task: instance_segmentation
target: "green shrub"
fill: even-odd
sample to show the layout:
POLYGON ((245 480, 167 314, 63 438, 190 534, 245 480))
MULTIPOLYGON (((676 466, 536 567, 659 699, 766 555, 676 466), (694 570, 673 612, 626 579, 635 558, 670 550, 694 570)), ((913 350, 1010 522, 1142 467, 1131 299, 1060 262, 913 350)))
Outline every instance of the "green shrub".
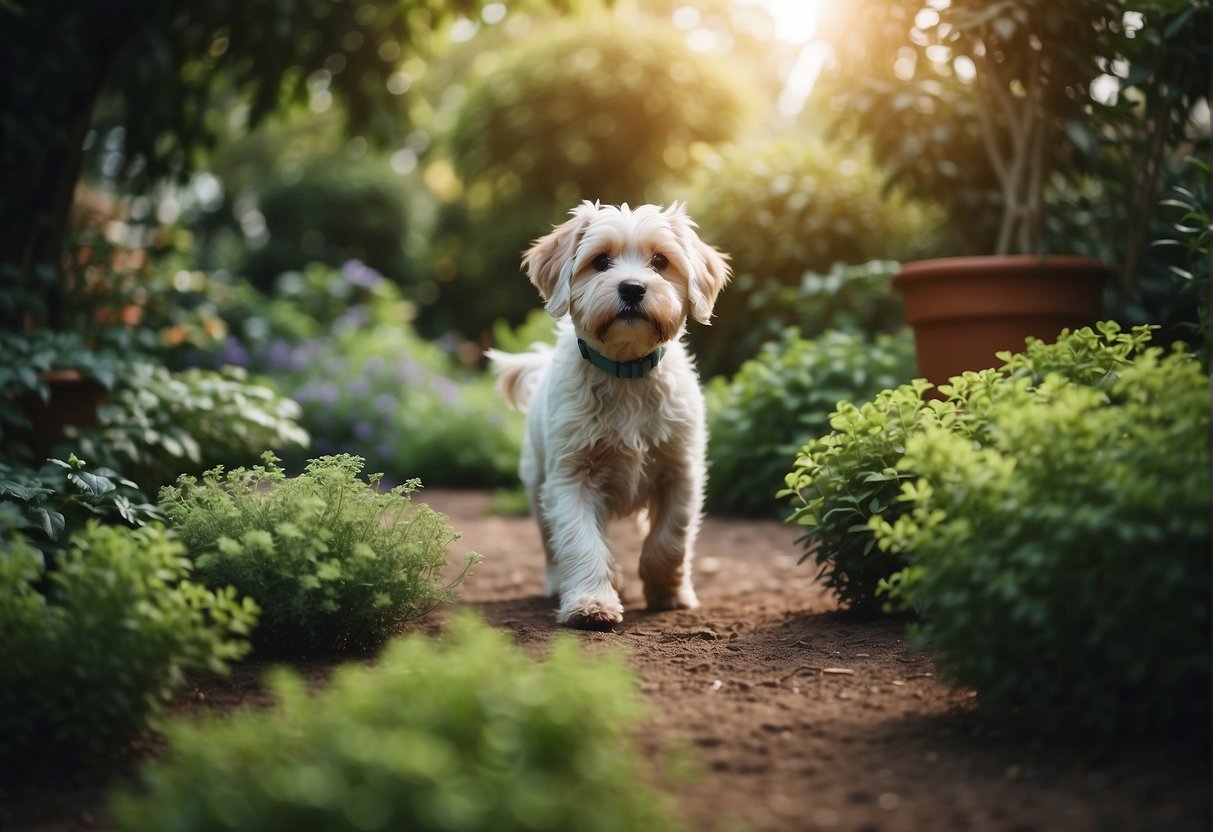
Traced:
POLYGON ((807 337, 814 338, 837 328, 870 335, 881 333, 894 334, 904 329, 904 315, 901 297, 891 288, 891 279, 901 268, 896 261, 873 261, 854 265, 839 263, 824 271, 805 270, 790 284, 773 281, 760 281, 742 273, 731 283, 723 300, 717 307, 712 326, 691 328, 688 335, 701 375, 708 377, 733 372, 741 363, 757 354, 762 344, 775 339, 787 328, 795 326, 807 337))
POLYGON ((121 382, 115 386, 109 402, 99 408, 96 428, 68 428, 66 443, 84 457, 121 470, 150 489, 164 484, 183 471, 199 471, 219 463, 234 465, 253 462, 267 446, 284 453, 294 447, 307 447, 309 435, 298 423, 302 409, 265 382, 251 378, 246 369, 228 366, 219 371, 192 369, 174 372, 149 361, 132 362, 121 382))
POLYGON ((716 376, 707 387, 710 434, 707 503, 710 510, 738 514, 771 515, 777 507, 774 496, 783 482, 788 466, 806 439, 829 431, 828 418, 840 401, 862 401, 913 376, 914 349, 909 337, 880 335, 870 340, 859 334, 831 330, 815 340, 805 340, 794 327, 786 331, 779 341, 766 344, 756 358, 746 362, 731 380, 716 376))
MULTIPOLYGON (((783 138, 757 146, 739 146, 702 172, 699 188, 689 202, 703 238, 731 255, 735 278, 717 306, 712 327, 692 329, 691 339, 706 375, 733 371, 739 362, 755 355, 760 344, 787 326, 796 325, 810 338, 842 322, 822 319, 835 310, 823 298, 798 295, 808 275, 833 275, 841 267, 880 261, 917 259, 934 253, 937 242, 938 213, 883 187, 883 178, 861 145, 783 138)), ((887 277, 896 272, 895 264, 884 264, 883 301, 870 320, 860 323, 869 331, 889 331, 902 325, 900 299, 888 288, 887 277)))
POLYGON ((914 476, 902 484, 903 512, 871 520, 880 545, 909 559, 910 567, 889 581, 892 597, 920 614, 919 642, 930 644, 941 674, 954 683, 978 689, 980 705, 993 715, 1022 717, 1045 731, 1120 733, 1155 729, 1208 712, 1210 519, 1208 379, 1191 354, 1153 349, 1137 356, 1105 391, 1053 375, 1034 387, 1027 377, 1000 385, 998 395, 983 407, 983 442, 977 443, 942 424, 928 425, 908 439, 898 472, 914 476))
MULTIPOLYGON (((310 461, 301 476, 287 479, 272 453, 264 454, 265 465, 223 472, 220 467, 205 473, 201 480, 186 475, 160 493, 160 503, 195 560, 197 577, 208 586, 232 585, 256 600, 262 609, 261 622, 253 637, 256 650, 280 653, 311 651, 363 651, 375 648, 397 632, 402 623, 423 615, 450 599, 461 577, 444 586, 441 575, 450 543, 457 539, 442 517, 423 504, 412 507, 410 495, 421 484, 415 480, 382 493, 378 489, 379 473, 362 480, 363 459, 348 455, 326 456, 310 461)), ((468 555, 468 569, 477 559, 468 555)))
POLYGON ((133 735, 149 727, 149 721, 182 684, 185 670, 208 668, 218 670, 247 653, 248 643, 243 639, 256 618, 256 605, 227 588, 212 592, 189 580, 190 565, 182 545, 157 524, 137 529, 100 525, 94 520, 70 539, 70 546, 50 570, 39 550, 18 533, 0 543, 0 775, 38 774, 113 751, 133 735))
POLYGON ((405 253, 407 214, 405 181, 383 160, 369 158, 353 161, 343 155, 312 160, 289 177, 281 176, 263 185, 257 196, 268 234, 265 244, 250 252, 243 270, 258 287, 269 294, 280 274, 304 269, 310 263, 317 262, 337 267, 350 260, 362 261, 399 284, 407 280, 410 270, 405 253))
POLYGON ((879 551, 868 523, 877 514, 892 522, 906 507, 898 498, 902 481, 913 479, 914 472, 901 464, 907 440, 931 424, 978 442, 988 441, 990 424, 984 413, 1018 384, 1037 385, 1050 373, 1084 386, 1107 390, 1131 362, 1131 356, 1150 342, 1150 327, 1137 327, 1125 333, 1113 321, 1071 332, 1066 330, 1053 344, 1030 339, 1021 353, 1000 353, 1002 368, 966 373, 938 389, 944 400, 922 398, 933 385, 920 379, 880 393, 870 402, 859 405, 843 401, 828 420, 833 431, 807 443, 801 450, 779 496, 790 498, 795 511, 788 520, 804 526, 804 559, 813 556, 828 587, 838 594, 845 605, 867 612, 877 612, 883 603, 877 593, 879 583, 907 565, 901 554, 879 551))
POLYGON ((907 437, 920 430, 923 422, 954 419, 954 405, 922 398, 931 385, 921 378, 895 388, 881 391, 870 403, 840 402, 828 422, 833 431, 807 443, 796 458, 793 471, 787 475, 780 496, 790 497, 794 510, 788 520, 804 527, 802 562, 812 556, 820 568, 819 576, 847 607, 866 613, 878 612, 882 603, 876 594, 880 582, 906 566, 903 558, 879 551, 867 523, 874 514, 895 514, 901 507, 898 502, 899 482, 912 474, 897 469, 907 437))
POLYGON ((151 504, 135 483, 109 468, 90 466, 73 454, 66 460, 50 459, 39 470, 0 463, 0 529, 39 530, 33 541, 46 553, 55 550, 59 541, 83 527, 87 519, 96 518, 113 523, 124 522, 136 527, 164 517, 158 508, 151 504))
POLYGON ((118 830, 264 830, 503 830, 662 830, 674 827, 662 796, 649 784, 631 732, 642 714, 635 680, 616 654, 583 655, 576 639, 558 636, 546 661, 537 661, 503 635, 469 618, 459 618, 449 634, 437 640, 416 635, 392 643, 376 667, 347 666, 339 669, 324 690, 313 695, 290 671, 278 670, 269 683, 279 703, 272 709, 169 726, 167 758, 145 769, 146 796, 119 795, 114 807, 118 830))

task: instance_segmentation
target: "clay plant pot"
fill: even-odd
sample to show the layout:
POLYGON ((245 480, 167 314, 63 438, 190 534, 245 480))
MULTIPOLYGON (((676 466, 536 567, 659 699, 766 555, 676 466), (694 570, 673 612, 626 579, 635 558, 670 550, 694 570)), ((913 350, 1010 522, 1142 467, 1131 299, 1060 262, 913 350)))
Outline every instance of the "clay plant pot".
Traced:
POLYGON ((1064 327, 1075 328, 1095 323, 1102 310, 1102 287, 1114 275, 1111 267, 1091 258, 1028 255, 943 258, 906 263, 893 279, 893 286, 903 295, 906 319, 914 331, 919 373, 937 386, 966 371, 1000 366, 995 354, 1002 350, 1021 351, 1028 336, 1053 342, 1064 327))
POLYGON ((31 394, 22 397, 20 403, 32 425, 28 438, 30 448, 39 462, 45 458, 53 447, 64 437, 66 426, 90 427, 98 424, 98 409, 107 399, 107 391, 100 382, 75 370, 66 369, 45 371, 38 376, 49 390, 49 401, 45 402, 39 397, 31 394))

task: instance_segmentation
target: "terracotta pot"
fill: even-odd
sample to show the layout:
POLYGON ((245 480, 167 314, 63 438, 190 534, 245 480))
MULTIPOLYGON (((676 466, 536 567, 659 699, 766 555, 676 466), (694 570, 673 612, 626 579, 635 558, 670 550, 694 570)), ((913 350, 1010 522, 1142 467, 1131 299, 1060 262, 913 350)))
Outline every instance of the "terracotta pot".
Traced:
POLYGON ((1082 257, 1028 256, 957 257, 905 263, 892 285, 904 296, 906 320, 914 330, 920 375, 937 385, 962 372, 1000 366, 995 354, 1002 350, 1021 351, 1028 336, 1054 341, 1064 327, 1076 328, 1094 323, 1102 312, 1102 285, 1114 275, 1111 268, 1097 260, 1082 257))
POLYGON ((29 434, 29 443, 37 461, 41 462, 64 436, 64 428, 69 425, 83 427, 96 426, 98 419, 97 409, 107 400, 107 391, 101 383, 75 370, 50 370, 38 376, 47 385, 50 395, 48 403, 34 395, 23 396, 19 402, 33 426, 29 434))

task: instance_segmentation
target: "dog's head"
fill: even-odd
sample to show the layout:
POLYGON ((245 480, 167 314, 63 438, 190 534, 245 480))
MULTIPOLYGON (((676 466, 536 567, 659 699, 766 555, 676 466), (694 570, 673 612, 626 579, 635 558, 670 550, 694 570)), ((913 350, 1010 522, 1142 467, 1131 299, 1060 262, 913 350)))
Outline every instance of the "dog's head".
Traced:
POLYGON ((556 317, 570 316, 579 336, 604 355, 617 361, 630 361, 652 352, 656 347, 679 336, 688 317, 709 325, 715 300, 730 277, 725 255, 698 239, 693 222, 679 203, 666 208, 645 204, 636 208, 604 206, 586 201, 572 211, 570 219, 534 243, 522 259, 527 275, 546 301, 547 309, 556 317))

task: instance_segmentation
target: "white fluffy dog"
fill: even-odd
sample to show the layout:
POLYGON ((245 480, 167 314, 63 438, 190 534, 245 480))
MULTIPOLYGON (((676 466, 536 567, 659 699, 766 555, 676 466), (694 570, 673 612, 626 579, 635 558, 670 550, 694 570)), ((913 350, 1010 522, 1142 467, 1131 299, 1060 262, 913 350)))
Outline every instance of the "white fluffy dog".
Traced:
POLYGON ((648 609, 696 608, 698 602, 690 579, 693 548, 700 524, 706 472, 706 431, 704 402, 692 360, 680 340, 688 317, 709 325, 714 302, 730 276, 725 256, 700 240, 682 206, 604 206, 586 201, 571 212, 572 218, 533 244, 522 260, 528 276, 546 301, 546 309, 561 321, 555 347, 540 346, 520 355, 489 351, 507 401, 528 413, 519 471, 541 530, 547 562, 545 594, 560 599, 556 622, 586 629, 607 629, 622 620, 619 571, 607 542, 607 524, 613 518, 635 516, 647 533, 638 565, 648 609))

